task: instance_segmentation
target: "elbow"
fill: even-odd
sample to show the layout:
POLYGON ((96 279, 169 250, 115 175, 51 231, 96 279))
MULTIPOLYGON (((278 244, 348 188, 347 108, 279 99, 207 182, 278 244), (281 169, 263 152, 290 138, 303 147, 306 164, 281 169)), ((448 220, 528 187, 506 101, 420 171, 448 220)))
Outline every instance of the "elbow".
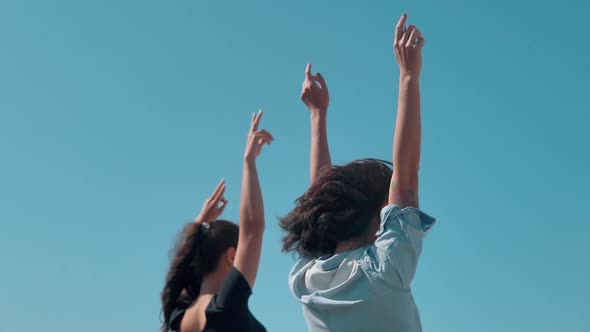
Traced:
POLYGON ((413 187, 418 185, 419 175, 419 165, 415 165, 417 166, 410 168, 407 174, 408 181, 411 186, 413 187))
POLYGON ((265 222, 263 218, 262 220, 258 221, 253 221, 242 223, 240 226, 240 231, 246 233, 244 234, 261 235, 264 233, 265 229, 265 222))
POLYGON ((404 173, 408 175, 417 176, 419 170, 420 164, 420 156, 419 152, 414 154, 408 154, 405 150, 403 153, 399 151, 394 151, 394 155, 393 162, 394 171, 396 170, 400 172, 404 173))
POLYGON ((266 225, 263 219, 261 222, 257 223, 256 224, 254 229, 256 233, 261 234, 263 234, 265 231, 266 225))
POLYGON ((404 165, 394 165, 394 173, 396 178, 396 182, 403 187, 413 187, 418 185, 419 179, 419 164, 411 165, 406 164, 404 165))

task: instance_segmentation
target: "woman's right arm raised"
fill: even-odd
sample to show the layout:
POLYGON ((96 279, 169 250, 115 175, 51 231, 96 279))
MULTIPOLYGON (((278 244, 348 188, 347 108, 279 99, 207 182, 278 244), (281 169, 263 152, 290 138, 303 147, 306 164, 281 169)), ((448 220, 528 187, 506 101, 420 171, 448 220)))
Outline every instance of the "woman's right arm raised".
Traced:
POLYGON ((302 86, 301 99, 308 108, 310 112, 311 120, 311 135, 310 158, 310 182, 313 184, 321 170, 327 166, 332 166, 327 135, 327 114, 329 102, 329 94, 327 85, 323 77, 320 73, 313 75, 311 73, 311 64, 307 64, 305 72, 305 78, 302 86))
POLYGON ((388 203, 396 205, 402 208, 407 206, 418 207, 418 174, 420 159, 421 129, 419 80, 422 62, 421 52, 424 42, 420 31, 413 25, 405 26, 407 15, 403 13, 395 29, 394 50, 400 73, 398 107, 393 146, 393 160, 394 170, 390 186, 388 203))
POLYGON ((271 143, 274 139, 270 133, 265 130, 259 130, 258 127, 263 114, 261 110, 253 115, 250 129, 247 140, 246 149, 243 162, 242 187, 241 192, 239 214, 239 238, 234 265, 242 274, 248 282, 251 288, 254 285, 259 264, 261 252, 263 234, 265 226, 263 200, 256 165, 256 159, 260 153, 263 145, 271 143))

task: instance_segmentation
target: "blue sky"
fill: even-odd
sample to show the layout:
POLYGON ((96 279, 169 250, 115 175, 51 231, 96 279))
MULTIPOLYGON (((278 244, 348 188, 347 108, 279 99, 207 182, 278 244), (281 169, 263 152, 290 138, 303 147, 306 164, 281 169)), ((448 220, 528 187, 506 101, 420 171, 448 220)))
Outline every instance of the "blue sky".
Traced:
POLYGON ((0 6, 0 309, 4 318, 2 330, 87 331, 155 331, 159 325, 159 294, 168 262, 168 253, 181 226, 197 214, 205 197, 223 176, 227 180, 229 205, 224 217, 236 221, 243 147, 251 113, 264 107, 263 127, 272 132, 276 140, 258 159, 265 201, 267 224, 260 272, 250 307, 270 331, 304 331, 301 309, 287 289, 287 275, 294 257, 279 253, 280 235, 275 218, 288 212, 294 199, 305 190, 308 179, 308 112, 298 99, 305 63, 310 60, 328 81, 331 93, 329 136, 334 162, 341 163, 363 157, 390 158, 397 94, 397 71, 391 48, 393 26, 402 12, 409 12, 409 21, 420 26, 426 38, 422 84, 423 116, 423 154, 421 170, 421 203, 424 210, 438 218, 438 224, 428 236, 413 288, 425 331, 586 331, 590 274, 587 206, 590 195, 589 113, 590 49, 584 39, 590 31, 587 5, 582 1, 449 1, 218 1, 65 1, 2 0, 0 6))

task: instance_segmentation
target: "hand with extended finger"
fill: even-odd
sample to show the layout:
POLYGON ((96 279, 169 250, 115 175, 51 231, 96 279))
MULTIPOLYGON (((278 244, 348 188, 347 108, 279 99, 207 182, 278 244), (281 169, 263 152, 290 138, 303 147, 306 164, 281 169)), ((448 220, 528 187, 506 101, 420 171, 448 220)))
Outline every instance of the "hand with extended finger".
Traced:
POLYGON ((261 152, 262 146, 266 144, 270 144, 274 139, 272 135, 267 131, 263 129, 259 131, 258 127, 263 114, 262 110, 258 111, 260 112, 252 114, 252 120, 250 130, 248 134, 247 143, 244 158, 245 161, 251 162, 255 160, 261 152))
POLYGON ((425 42, 419 29, 412 25, 405 26, 407 15, 403 13, 395 29, 394 46, 394 53, 400 69, 400 74, 402 77, 409 76, 419 76, 421 71, 422 63, 422 56, 421 52, 425 42))
POLYGON ((305 72, 305 77, 302 88, 301 99, 310 111, 327 111, 329 103, 329 96, 327 84, 321 74, 313 75, 311 73, 311 64, 307 64, 305 72))
POLYGON ((223 178, 215 189, 213 193, 204 203, 201 211, 199 215, 195 218, 195 222, 199 223, 204 222, 212 222, 218 219, 222 213, 228 202, 224 197, 225 187, 225 182, 223 178))

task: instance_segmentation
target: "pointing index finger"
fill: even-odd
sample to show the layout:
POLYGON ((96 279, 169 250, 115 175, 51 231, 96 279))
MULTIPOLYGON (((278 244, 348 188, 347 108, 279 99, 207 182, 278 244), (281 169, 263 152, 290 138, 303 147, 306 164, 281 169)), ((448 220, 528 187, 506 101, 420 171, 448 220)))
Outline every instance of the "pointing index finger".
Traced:
POLYGON ((311 63, 307 63, 305 71, 305 76, 306 78, 311 80, 312 79, 311 70, 311 63))
POLYGON ((258 130, 258 126, 262 116, 263 112, 262 110, 259 110, 258 113, 254 113, 253 116, 251 130, 252 132, 256 132, 258 130))
POLYGON ((211 199, 214 200, 218 197, 219 194, 224 192, 225 190, 225 183, 224 179, 221 179, 220 183, 218 184, 213 193, 211 196, 211 199))
POLYGON ((403 36, 405 23, 407 19, 407 15, 405 12, 400 18, 396 26, 395 31, 395 41, 400 41, 400 40, 402 37, 403 36))

